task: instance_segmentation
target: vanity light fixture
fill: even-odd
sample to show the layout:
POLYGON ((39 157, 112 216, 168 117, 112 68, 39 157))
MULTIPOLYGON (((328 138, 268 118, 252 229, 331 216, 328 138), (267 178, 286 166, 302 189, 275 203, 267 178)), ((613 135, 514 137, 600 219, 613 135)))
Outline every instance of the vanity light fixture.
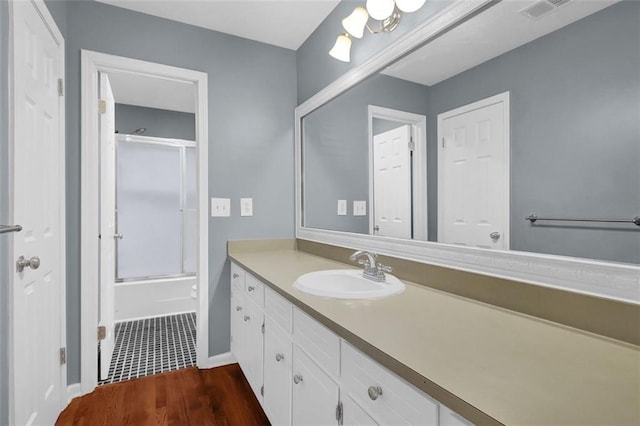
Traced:
POLYGON ((332 57, 344 62, 350 62, 351 37, 358 38, 363 38, 365 26, 371 34, 375 34, 393 31, 399 24, 402 12, 407 13, 415 12, 423 6, 426 0, 366 0, 365 7, 356 7, 351 14, 342 20, 342 26, 347 32, 339 35, 333 47, 329 52, 332 57), (379 28, 373 30, 368 24, 369 18, 380 22, 379 28))

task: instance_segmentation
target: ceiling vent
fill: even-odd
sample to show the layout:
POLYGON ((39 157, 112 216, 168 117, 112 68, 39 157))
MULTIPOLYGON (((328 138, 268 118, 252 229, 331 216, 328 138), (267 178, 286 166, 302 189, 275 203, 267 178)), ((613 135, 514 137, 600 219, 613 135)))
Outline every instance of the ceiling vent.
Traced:
POLYGON ((519 12, 531 19, 538 19, 557 9, 559 7, 567 3, 572 0, 539 0, 528 6, 519 12))

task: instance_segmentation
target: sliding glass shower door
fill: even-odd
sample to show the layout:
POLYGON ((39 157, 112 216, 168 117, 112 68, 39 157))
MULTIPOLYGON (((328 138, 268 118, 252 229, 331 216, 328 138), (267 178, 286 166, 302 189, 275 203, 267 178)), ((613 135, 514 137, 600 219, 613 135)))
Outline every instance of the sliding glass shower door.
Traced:
POLYGON ((133 139, 129 135, 118 138, 117 157, 117 178, 116 205, 118 230, 116 276, 117 281, 126 281, 194 275, 196 271, 197 236, 196 209, 196 156, 194 142, 141 137, 133 139))

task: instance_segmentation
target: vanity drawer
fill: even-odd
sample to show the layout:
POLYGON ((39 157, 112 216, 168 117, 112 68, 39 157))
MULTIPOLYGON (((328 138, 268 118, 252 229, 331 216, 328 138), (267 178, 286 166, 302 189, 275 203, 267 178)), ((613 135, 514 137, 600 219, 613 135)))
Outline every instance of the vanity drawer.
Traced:
POLYGON ((243 291, 245 283, 245 271, 240 267, 236 264, 232 262, 231 265, 231 284, 239 290, 243 291))
POLYGON ((292 304, 273 290, 265 286, 265 314, 285 331, 290 334, 292 331, 292 318, 293 312, 292 304))
POLYGON ((261 308, 264 308, 264 284, 250 274, 246 272, 245 283, 245 294, 247 295, 248 299, 253 301, 257 305, 261 308))
POLYGON ((352 398, 359 403, 366 412, 379 424, 390 424, 399 425, 403 424, 438 425, 438 403, 359 351, 345 341, 342 341, 342 377, 345 389, 352 398), (381 390, 381 394, 375 394, 381 390), (373 392, 369 392, 370 387, 373 392))
POLYGON ((313 318, 303 312, 294 306, 293 311, 293 328, 294 342, 310 357, 327 372, 337 378, 340 373, 340 338, 313 318))

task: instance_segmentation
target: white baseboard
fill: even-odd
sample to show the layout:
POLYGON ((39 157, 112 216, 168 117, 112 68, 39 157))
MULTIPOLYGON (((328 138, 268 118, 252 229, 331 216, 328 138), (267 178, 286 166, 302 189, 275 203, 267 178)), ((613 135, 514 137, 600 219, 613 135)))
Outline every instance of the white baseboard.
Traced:
POLYGON ((227 365, 232 364, 237 362, 234 355, 230 352, 226 352, 228 353, 223 353, 209 358, 209 368, 213 368, 227 365))
POLYGON ((82 390, 81 385, 80 383, 76 383, 67 386, 67 404, 69 404, 73 399, 82 395, 82 390))

